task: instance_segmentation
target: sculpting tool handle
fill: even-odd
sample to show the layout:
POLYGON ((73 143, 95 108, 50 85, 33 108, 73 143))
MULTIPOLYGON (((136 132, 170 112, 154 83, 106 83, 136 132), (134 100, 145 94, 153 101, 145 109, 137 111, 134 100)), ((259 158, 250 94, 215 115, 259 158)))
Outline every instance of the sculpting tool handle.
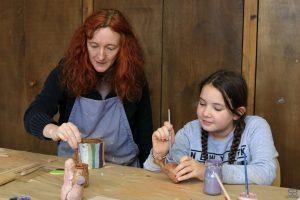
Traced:
POLYGON ((231 200, 230 195, 229 197, 228 193, 220 179, 217 173, 214 173, 215 176, 224 194, 227 200, 231 200))
POLYGON ((36 171, 42 167, 42 165, 38 165, 40 166, 36 166, 32 168, 24 170, 19 174, 22 176, 24 176, 29 174, 35 171, 36 171))
POLYGON ((17 174, 13 173, 14 172, 10 172, 5 174, 4 174, 0 176, 0 186, 4 185, 5 184, 15 180, 17 178, 17 174))

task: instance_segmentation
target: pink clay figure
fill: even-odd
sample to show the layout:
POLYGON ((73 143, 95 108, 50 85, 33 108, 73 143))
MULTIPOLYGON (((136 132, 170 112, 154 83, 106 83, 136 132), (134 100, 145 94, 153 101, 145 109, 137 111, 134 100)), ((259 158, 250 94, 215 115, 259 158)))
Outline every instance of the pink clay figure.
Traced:
POLYGON ((257 200, 257 198, 256 194, 252 193, 249 193, 248 197, 245 193, 246 192, 242 192, 238 197, 238 200, 257 200))
POLYGON ((85 178, 83 176, 79 176, 77 179, 76 185, 75 183, 73 186, 72 181, 74 174, 75 167, 75 163, 73 159, 69 159, 65 162, 64 177, 64 182, 61 189, 61 200, 81 200, 83 197, 83 193, 84 189, 83 186, 85 182, 85 178))

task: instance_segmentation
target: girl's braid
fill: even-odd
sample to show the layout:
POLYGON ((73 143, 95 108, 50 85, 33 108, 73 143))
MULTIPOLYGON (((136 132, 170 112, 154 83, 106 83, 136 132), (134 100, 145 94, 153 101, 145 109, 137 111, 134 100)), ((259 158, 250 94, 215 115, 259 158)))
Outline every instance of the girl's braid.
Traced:
POLYGON ((202 146, 202 155, 204 159, 204 163, 208 158, 208 154, 207 150, 208 150, 207 146, 208 140, 208 132, 206 131, 202 128, 201 142, 202 146))
POLYGON ((233 164, 235 162, 235 158, 238 147, 240 143, 241 137, 244 130, 245 126, 244 116, 243 115, 236 123, 236 127, 234 132, 234 136, 231 147, 230 152, 228 157, 229 161, 229 164, 233 164))

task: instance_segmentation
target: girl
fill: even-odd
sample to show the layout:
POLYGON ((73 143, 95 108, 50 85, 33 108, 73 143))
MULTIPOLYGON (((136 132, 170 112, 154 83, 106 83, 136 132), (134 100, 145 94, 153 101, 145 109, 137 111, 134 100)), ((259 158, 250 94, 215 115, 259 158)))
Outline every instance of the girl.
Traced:
POLYGON ((222 161, 222 168, 223 182, 230 184, 244 184, 244 173, 243 158, 245 153, 248 161, 248 173, 249 183, 270 185, 276 177, 276 158, 278 154, 274 146, 272 135, 269 125, 263 118, 256 116, 246 116, 247 96, 247 87, 245 82, 241 75, 230 71, 221 70, 214 73, 204 80, 200 85, 200 97, 197 109, 198 120, 191 121, 178 131, 174 142, 174 131, 172 125, 167 122, 152 135, 153 149, 144 164, 144 168, 153 171, 160 171, 159 166, 154 163, 154 159, 178 163, 178 165, 174 170, 177 181, 183 181, 191 178, 204 179, 204 173, 205 169, 204 164, 207 159, 214 159, 222 161), (170 141, 173 146, 169 150, 170 141))

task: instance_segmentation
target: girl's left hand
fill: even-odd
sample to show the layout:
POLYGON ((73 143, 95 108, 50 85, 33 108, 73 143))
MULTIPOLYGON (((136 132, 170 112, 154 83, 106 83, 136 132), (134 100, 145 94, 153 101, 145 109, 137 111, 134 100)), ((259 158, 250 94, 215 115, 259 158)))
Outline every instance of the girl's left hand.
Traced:
POLYGON ((196 178, 202 181, 203 181, 204 177, 205 165, 192 158, 187 156, 183 156, 180 161, 180 163, 174 170, 174 172, 176 175, 177 180, 180 181, 186 180, 192 178, 196 178))

